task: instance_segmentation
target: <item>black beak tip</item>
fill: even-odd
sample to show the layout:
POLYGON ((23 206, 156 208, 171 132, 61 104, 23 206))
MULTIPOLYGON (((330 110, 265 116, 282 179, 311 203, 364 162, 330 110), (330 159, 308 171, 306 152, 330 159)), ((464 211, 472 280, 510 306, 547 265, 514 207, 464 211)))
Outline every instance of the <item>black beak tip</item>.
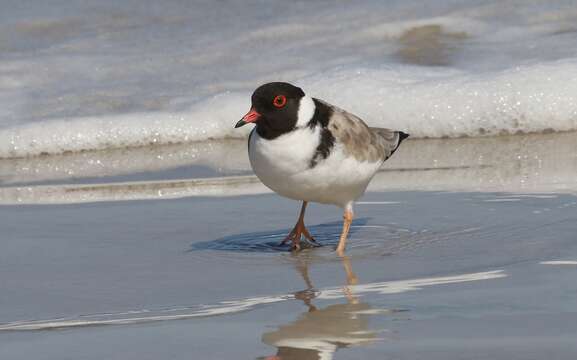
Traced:
POLYGON ((247 122, 245 122, 245 121, 241 119, 242 120, 240 120, 236 123, 235 128, 238 128, 243 126, 247 124, 247 122))

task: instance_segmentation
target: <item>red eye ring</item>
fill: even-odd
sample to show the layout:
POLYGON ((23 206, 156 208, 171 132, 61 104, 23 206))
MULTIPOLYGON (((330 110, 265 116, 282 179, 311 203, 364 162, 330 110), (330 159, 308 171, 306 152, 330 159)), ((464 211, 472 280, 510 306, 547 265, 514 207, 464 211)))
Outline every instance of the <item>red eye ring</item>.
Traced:
POLYGON ((281 108, 285 106, 287 102, 286 96, 282 95, 277 95, 273 100, 273 105, 278 108, 281 108))

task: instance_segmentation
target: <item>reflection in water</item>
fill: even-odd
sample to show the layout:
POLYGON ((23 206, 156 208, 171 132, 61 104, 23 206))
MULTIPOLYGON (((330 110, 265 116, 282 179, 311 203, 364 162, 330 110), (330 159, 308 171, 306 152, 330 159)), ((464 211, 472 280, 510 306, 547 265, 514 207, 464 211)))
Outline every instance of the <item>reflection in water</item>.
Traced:
MULTIPOLYGON (((356 299, 366 294, 387 295, 387 294, 400 294, 408 291, 416 291, 429 286, 500 279, 508 276, 503 270, 414 279, 356 284, 356 280, 347 258, 342 259, 347 276, 347 286, 314 290, 308 275, 306 261, 302 273, 308 288, 295 294, 267 295, 234 300, 227 300, 212 304, 198 304, 189 306, 169 307, 160 309, 134 309, 122 312, 99 313, 99 314, 83 314, 71 318, 54 318, 45 320, 18 320, 0 325, 0 331, 39 331, 39 330, 69 329, 88 326, 127 325, 127 324, 151 323, 235 314, 253 310, 264 305, 279 304, 287 301, 304 301, 310 312, 319 312, 312 319, 324 317, 318 314, 345 314, 348 316, 347 325, 341 325, 339 329, 332 324, 331 326, 339 330, 340 338, 323 337, 323 332, 319 330, 318 333, 301 332, 297 339, 301 339, 304 343, 313 341, 313 339, 326 342, 333 347, 333 353, 337 348, 365 342, 357 339, 356 335, 362 335, 363 340, 369 337, 369 334, 375 333, 368 330, 353 330, 360 327, 351 325, 356 324, 359 319, 370 314, 387 314, 400 310, 370 309, 356 299), (333 300, 346 298, 347 304, 333 305, 319 310, 312 304, 312 299, 333 300), (335 312, 334 308, 343 309, 335 312)), ((293 323, 294 326, 298 321, 308 322, 303 314, 303 320, 300 319, 293 323)), ((304 326, 305 329, 315 328, 311 325, 304 326)), ((273 333, 280 333, 284 327, 273 333)), ((371 340, 378 340, 371 335, 371 340)), ((324 315, 330 319, 332 316, 324 315)), ((332 352, 326 353, 332 356, 332 352)), ((332 318, 337 319, 337 315, 332 318)))
POLYGON ((357 279, 352 270, 350 260, 347 256, 341 257, 346 276, 346 285, 341 289, 347 303, 329 305, 324 308, 319 308, 313 304, 313 300, 317 297, 318 293, 314 288, 308 272, 308 259, 307 254, 295 255, 297 269, 306 284, 307 288, 294 294, 295 298, 303 301, 308 310, 292 323, 280 326, 277 330, 266 333, 262 336, 262 342, 277 348, 277 355, 261 358, 268 360, 319 360, 332 359, 335 352, 340 348, 370 343, 379 340, 376 331, 368 329, 368 316, 370 305, 360 302, 353 292, 351 286, 357 285, 357 279))
POLYGON ((133 148, 110 149, 99 151, 88 151, 23 158, 0 158, 0 186, 10 185, 37 184, 118 182, 148 180, 175 180, 181 178, 216 176, 226 176, 236 174, 252 174, 246 153, 246 140, 217 140, 211 141, 159 146, 148 146, 133 148), (194 166, 206 168, 200 176, 194 166), (181 171, 174 172, 175 168, 181 171))

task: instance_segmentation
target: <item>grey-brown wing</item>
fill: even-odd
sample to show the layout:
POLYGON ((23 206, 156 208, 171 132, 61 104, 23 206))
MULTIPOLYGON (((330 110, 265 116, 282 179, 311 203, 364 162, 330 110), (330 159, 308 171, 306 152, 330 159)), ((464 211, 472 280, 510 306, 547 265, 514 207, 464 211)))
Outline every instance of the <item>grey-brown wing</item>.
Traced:
POLYGON ((360 161, 368 161, 370 162, 383 161, 392 155, 402 140, 408 136, 404 133, 382 128, 371 128, 366 125, 363 120, 356 116, 336 107, 332 106, 333 112, 329 121, 328 128, 338 142, 344 146, 345 152, 360 161))

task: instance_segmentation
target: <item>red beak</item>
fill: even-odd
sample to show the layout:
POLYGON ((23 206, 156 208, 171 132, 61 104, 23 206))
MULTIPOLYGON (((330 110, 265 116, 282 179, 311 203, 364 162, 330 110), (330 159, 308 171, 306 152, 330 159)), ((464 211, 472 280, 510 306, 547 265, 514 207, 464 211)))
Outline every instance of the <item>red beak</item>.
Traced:
POLYGON ((236 123, 235 128, 237 128, 247 124, 248 123, 255 123, 262 116, 253 108, 251 108, 249 112, 245 115, 244 115, 242 119, 236 123))

